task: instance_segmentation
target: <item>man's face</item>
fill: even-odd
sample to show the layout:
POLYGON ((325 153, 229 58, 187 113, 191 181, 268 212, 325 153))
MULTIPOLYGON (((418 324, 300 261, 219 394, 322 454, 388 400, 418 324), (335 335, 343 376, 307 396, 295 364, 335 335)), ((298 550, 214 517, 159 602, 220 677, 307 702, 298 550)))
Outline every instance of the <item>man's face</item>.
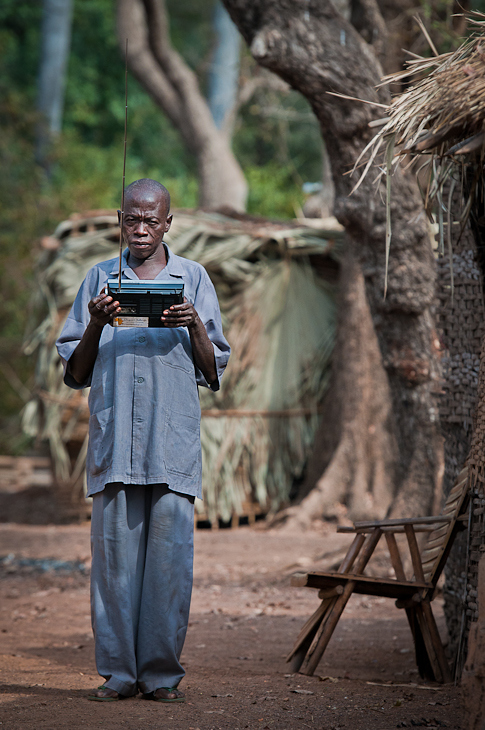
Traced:
POLYGON ((133 258, 144 260, 155 257, 160 248, 164 235, 170 228, 172 217, 169 213, 167 203, 160 195, 147 191, 139 191, 132 194, 125 200, 123 221, 123 237, 133 258))

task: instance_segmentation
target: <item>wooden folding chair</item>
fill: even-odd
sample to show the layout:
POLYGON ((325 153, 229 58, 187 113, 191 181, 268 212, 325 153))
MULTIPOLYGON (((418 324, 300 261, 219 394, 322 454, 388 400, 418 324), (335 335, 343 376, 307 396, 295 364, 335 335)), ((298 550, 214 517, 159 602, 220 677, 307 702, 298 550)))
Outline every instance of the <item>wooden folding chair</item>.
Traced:
POLYGON ((291 577, 291 586, 319 588, 320 605, 303 627, 288 658, 292 672, 313 675, 352 593, 395 598, 397 607, 405 609, 415 643, 417 664, 421 677, 446 683, 453 681, 430 604, 433 599, 437 583, 445 564, 457 532, 465 527, 469 499, 467 486, 468 470, 465 465, 451 491, 439 516, 356 522, 353 527, 338 527, 336 531, 356 533, 354 539, 338 571, 298 573, 291 577), (366 575, 364 571, 382 535, 385 537, 395 578, 378 578, 366 575), (414 575, 407 579, 395 534, 404 533, 407 539, 414 575), (429 536, 421 555, 415 535, 420 532, 429 532, 429 536))

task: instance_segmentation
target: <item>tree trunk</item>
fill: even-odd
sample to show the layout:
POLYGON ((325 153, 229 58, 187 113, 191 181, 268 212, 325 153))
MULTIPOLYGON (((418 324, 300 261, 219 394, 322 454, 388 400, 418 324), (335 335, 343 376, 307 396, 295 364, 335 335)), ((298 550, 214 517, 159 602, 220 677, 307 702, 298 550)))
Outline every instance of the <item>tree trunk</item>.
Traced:
MULTIPOLYGON (((391 206, 393 229, 389 267, 387 298, 383 297, 385 278, 385 192, 381 182, 377 195, 369 176, 349 198, 353 182, 347 174, 372 135, 367 123, 377 116, 379 107, 330 96, 329 91, 384 104, 388 103, 387 91, 375 89, 383 73, 376 54, 384 51, 383 22, 370 27, 367 19, 379 12, 374 0, 367 0, 359 21, 359 32, 337 12, 332 3, 303 0, 223 0, 258 63, 278 74, 308 99, 320 123, 322 134, 330 157, 336 192, 336 215, 347 230, 349 255, 355 258, 364 278, 366 298, 379 346, 383 380, 377 424, 371 416, 361 416, 361 398, 371 409, 373 402, 366 393, 365 375, 359 380, 348 379, 348 387, 343 393, 336 387, 331 395, 338 400, 338 411, 345 414, 338 446, 317 491, 307 495, 307 517, 321 517, 332 494, 342 498, 338 480, 353 482, 347 489, 347 503, 353 514, 365 514, 379 492, 380 514, 389 505, 390 514, 428 514, 436 506, 441 463, 439 423, 434 394, 438 373, 437 360, 438 344, 431 311, 434 299, 435 263, 416 183, 398 170, 393 177, 393 196, 391 206), (347 446, 355 440, 358 422, 375 426, 382 439, 369 454, 365 447, 365 437, 357 453, 347 446), (389 390, 390 408, 385 407, 385 392, 389 390), (382 479, 373 479, 381 471, 386 471, 382 479), (385 488, 377 490, 378 481, 385 482, 385 488), (373 41, 373 47, 364 40, 364 35, 373 41)), ((369 343, 362 341, 343 320, 339 340, 355 341, 335 354, 334 371, 358 372, 361 362, 368 373, 369 343)), ((354 268, 356 290, 360 273, 354 268)))
POLYGON ((70 45, 73 4, 72 0, 44 0, 43 5, 42 37, 38 84, 38 94, 37 107, 41 117, 37 128, 36 161, 47 168, 47 158, 51 141, 61 132, 66 74, 70 45))
POLYGON ((200 91, 196 76, 170 44, 167 15, 163 0, 118 0, 118 36, 123 52, 128 38, 128 65, 134 75, 178 130, 186 146, 197 157, 199 177, 199 204, 204 207, 220 208, 226 206, 238 211, 245 211, 247 192, 247 185, 241 169, 232 151, 228 135, 218 129, 213 119, 208 105, 200 91))
POLYGON ((317 468, 312 465, 304 487, 305 491, 310 490, 296 509, 290 509, 287 514, 300 523, 306 523, 317 515, 340 517, 343 504, 347 506, 349 516, 354 520, 385 516, 394 498, 392 481, 387 477, 395 471, 396 446, 394 441, 390 416, 391 404, 390 392, 366 296, 364 278, 357 257, 349 245, 341 263, 338 334, 334 355, 336 363, 346 363, 345 367, 335 367, 325 415, 315 455, 320 463, 317 468), (333 442, 330 448, 321 448, 329 437, 333 442), (322 450, 327 463, 321 463, 322 450), (328 409, 333 409, 329 419, 328 409))

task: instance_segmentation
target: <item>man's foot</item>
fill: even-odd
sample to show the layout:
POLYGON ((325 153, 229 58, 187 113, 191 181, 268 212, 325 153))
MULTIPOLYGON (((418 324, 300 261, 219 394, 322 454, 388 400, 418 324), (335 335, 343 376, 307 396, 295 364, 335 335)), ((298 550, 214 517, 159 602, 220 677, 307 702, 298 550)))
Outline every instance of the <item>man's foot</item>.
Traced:
POLYGON ((154 700, 155 701, 169 703, 185 703, 185 695, 180 691, 176 688, 161 687, 153 692, 149 693, 143 695, 144 699, 154 700))
POLYGON ((89 700, 104 702, 117 701, 123 699, 123 695, 121 695, 117 692, 103 685, 99 687, 88 695, 89 700))

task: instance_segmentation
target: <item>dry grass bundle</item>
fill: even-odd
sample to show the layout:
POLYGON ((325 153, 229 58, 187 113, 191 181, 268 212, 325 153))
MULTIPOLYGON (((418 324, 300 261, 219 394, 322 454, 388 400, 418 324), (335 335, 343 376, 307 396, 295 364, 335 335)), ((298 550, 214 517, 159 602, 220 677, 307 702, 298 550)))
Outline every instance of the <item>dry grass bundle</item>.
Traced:
POLYGON ((409 61, 405 70, 385 77, 382 84, 404 79, 412 84, 393 100, 387 110, 386 118, 372 122, 370 126, 380 126, 379 130, 364 150, 355 167, 368 155, 364 170, 355 188, 356 190, 384 149, 384 162, 379 161, 378 181, 385 174, 387 181, 387 221, 386 250, 388 255, 391 235, 390 222, 390 195, 392 174, 399 163, 416 161, 420 156, 425 156, 417 172, 426 211, 431 222, 437 219, 440 231, 439 250, 444 251, 444 226, 448 226, 448 241, 451 248, 450 221, 450 202, 457 184, 466 192, 467 198, 460 219, 463 228, 476 197, 482 175, 485 150, 485 14, 475 11, 466 15, 473 28, 473 34, 454 52, 438 55, 429 41, 435 55, 430 58, 417 57, 409 61), (443 201, 443 188, 449 183, 449 200, 443 201))
MULTIPOLYGON (((230 520, 231 515, 243 513, 246 501, 257 501, 267 509, 276 509, 287 500, 293 480, 301 476, 318 424, 318 404, 325 389, 335 329, 335 309, 333 291, 315 272, 309 262, 336 256, 341 232, 336 224, 327 230, 244 219, 239 221, 217 214, 176 211, 168 242, 174 252, 204 264, 217 288, 226 334, 234 351, 220 390, 215 396, 201 388, 204 508, 210 519, 230 520)), ((44 244, 46 249, 40 261, 35 308, 48 313, 24 346, 27 352, 37 351, 36 391, 22 414, 25 432, 49 441, 58 480, 78 495, 82 486, 87 443, 87 393, 69 390, 63 383, 61 365, 53 345, 78 288, 88 269, 97 262, 117 255, 118 232, 115 215, 106 212, 64 222, 44 244)))

